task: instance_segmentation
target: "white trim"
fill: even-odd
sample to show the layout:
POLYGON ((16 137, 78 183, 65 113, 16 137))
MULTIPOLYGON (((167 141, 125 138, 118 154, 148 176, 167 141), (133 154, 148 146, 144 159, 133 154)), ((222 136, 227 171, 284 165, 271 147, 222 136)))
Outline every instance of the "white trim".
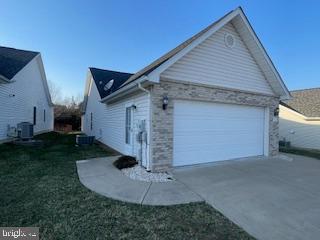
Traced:
POLYGON ((46 94, 46 95, 48 102, 49 106, 53 106, 54 104, 52 102, 50 93, 48 85, 47 80, 43 63, 42 58, 40 53, 35 57, 37 62, 37 63, 39 67, 40 72, 42 80, 46 94))
POLYGON ((265 114, 264 131, 264 156, 269 156, 269 150, 270 136, 269 132, 270 118, 270 111, 269 107, 265 107, 265 112, 264 116, 265 114))
POLYGON ((161 81, 166 81, 175 83, 179 84, 180 83, 192 85, 209 88, 218 89, 229 91, 231 91, 243 93, 256 95, 263 96, 272 97, 276 97, 276 96, 271 94, 253 91, 248 90, 244 90, 235 88, 228 87, 211 84, 202 83, 185 81, 185 79, 177 77, 175 77, 175 79, 161 76, 161 81))
POLYGON ((220 29, 226 24, 232 20, 237 16, 240 16, 242 20, 249 32, 253 38, 259 50, 263 56, 267 63, 269 67, 272 71, 276 79, 279 83, 283 91, 283 95, 280 96, 282 100, 288 99, 292 98, 282 79, 264 48, 253 30, 244 13, 241 8, 238 8, 232 12, 224 17, 221 21, 216 24, 209 30, 180 51, 159 66, 148 74, 149 81, 156 82, 160 82, 160 74, 163 72, 201 43, 213 34, 220 29))
POLYGON ((291 113, 292 113, 302 118, 307 121, 320 121, 320 117, 308 117, 287 107, 281 104, 279 105, 284 108, 291 113))
POLYGON ((134 154, 134 141, 135 143, 134 135, 135 137, 134 128, 134 110, 132 109, 132 105, 135 103, 132 101, 130 101, 126 103, 124 107, 125 107, 125 122, 124 126, 125 136, 125 143, 124 141, 125 146, 125 150, 127 155, 133 156, 134 154), (127 108, 130 108, 130 118, 131 116, 130 123, 130 142, 129 145, 126 141, 127 135, 126 136, 127 122, 126 116, 127 112, 127 108))
POLYGON ((282 100, 289 100, 291 97, 290 93, 286 87, 281 77, 271 60, 265 49, 257 36, 254 31, 252 27, 244 13, 241 9, 240 9, 239 13, 246 26, 249 31, 251 35, 254 39, 261 53, 262 53, 270 68, 273 72, 275 76, 280 84, 286 95, 285 96, 285 97, 280 96, 282 100))

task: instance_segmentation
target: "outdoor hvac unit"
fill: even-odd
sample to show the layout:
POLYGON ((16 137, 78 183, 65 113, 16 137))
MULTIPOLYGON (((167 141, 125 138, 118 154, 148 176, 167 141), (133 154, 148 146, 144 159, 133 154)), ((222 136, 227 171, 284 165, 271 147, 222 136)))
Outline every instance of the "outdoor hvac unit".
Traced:
POLYGON ((85 145, 92 145, 94 143, 95 137, 93 136, 80 135, 76 135, 76 144, 80 146, 85 145))
POLYGON ((22 122, 18 124, 17 125, 18 137, 24 140, 27 139, 31 139, 33 136, 34 131, 33 126, 34 125, 28 122, 22 122))

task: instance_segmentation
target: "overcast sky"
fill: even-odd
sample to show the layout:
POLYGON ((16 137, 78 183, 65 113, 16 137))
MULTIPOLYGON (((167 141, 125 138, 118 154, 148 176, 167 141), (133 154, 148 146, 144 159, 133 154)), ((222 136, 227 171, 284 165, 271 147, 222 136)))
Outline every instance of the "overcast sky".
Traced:
POLYGON ((177 45, 238 6, 242 6, 252 25, 290 90, 302 88, 320 87, 320 42, 319 38, 320 34, 320 1, 253 1, 173 0, 119 0, 109 1, 43 0, 39 1, 31 0, 26 1, 16 0, 0 0, 1 11, 0 32, 0 45, 41 52, 45 66, 47 78, 62 88, 65 95, 74 95, 83 94, 87 68, 91 66, 107 69, 134 73, 139 70, 177 45))

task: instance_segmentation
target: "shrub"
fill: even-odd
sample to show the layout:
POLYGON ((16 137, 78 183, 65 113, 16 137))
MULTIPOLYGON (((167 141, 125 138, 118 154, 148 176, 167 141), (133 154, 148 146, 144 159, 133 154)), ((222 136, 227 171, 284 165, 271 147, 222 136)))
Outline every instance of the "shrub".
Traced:
POLYGON ((126 168, 130 168, 136 165, 137 164, 139 163, 137 162, 135 157, 129 156, 122 156, 120 157, 113 163, 115 167, 116 167, 121 170, 121 169, 126 168))

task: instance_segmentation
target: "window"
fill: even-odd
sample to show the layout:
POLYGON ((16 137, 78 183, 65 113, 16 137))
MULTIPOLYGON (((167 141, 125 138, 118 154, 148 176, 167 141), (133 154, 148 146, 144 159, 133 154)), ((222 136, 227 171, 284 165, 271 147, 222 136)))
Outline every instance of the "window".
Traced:
POLYGON ((33 125, 36 125, 36 122, 37 118, 36 120, 37 114, 37 108, 35 107, 33 107, 33 125))
POLYGON ((131 142, 131 132, 132 112, 131 107, 127 107, 126 109, 126 113, 125 128, 125 142, 126 144, 130 144, 131 142))
POLYGON ((43 113, 43 121, 46 122, 46 110, 44 108, 43 113))
POLYGON ((90 118, 90 128, 92 131, 93 127, 93 114, 91 111, 90 118))

